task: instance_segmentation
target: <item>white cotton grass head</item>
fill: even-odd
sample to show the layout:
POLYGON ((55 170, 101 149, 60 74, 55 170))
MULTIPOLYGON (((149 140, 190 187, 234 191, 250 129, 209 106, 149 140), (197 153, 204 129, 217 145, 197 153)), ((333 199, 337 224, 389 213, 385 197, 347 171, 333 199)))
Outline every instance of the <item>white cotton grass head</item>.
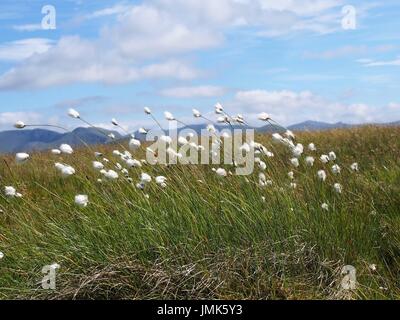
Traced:
POLYGON ((182 154, 178 152, 176 152, 173 148, 169 147, 168 147, 166 151, 169 156, 173 159, 177 159, 178 157, 178 159, 182 158, 182 154))
POLYGON ((336 164, 334 165, 333 165, 331 169, 332 173, 338 175, 336 174, 340 174, 341 170, 340 166, 336 164))
POLYGON ((184 145, 188 144, 188 140, 185 138, 187 137, 179 136, 177 141, 180 146, 184 146, 184 145))
POLYGON ((61 150, 57 149, 52 149, 51 152, 53 155, 60 155, 61 154, 61 150))
POLYGON ((148 107, 144 107, 144 110, 145 114, 146 114, 150 115, 151 113, 151 109, 148 107))
POLYGON ((146 184, 151 182, 152 181, 152 177, 148 174, 143 172, 141 174, 140 180, 142 184, 146 184))
POLYGON ((176 118, 172 115, 173 114, 167 111, 165 111, 164 114, 165 119, 169 121, 174 121, 175 119, 176 118))
POLYGON ((267 166, 265 162, 260 160, 258 163, 258 166, 261 171, 265 171, 267 167, 267 166))
POLYGON ((329 162, 330 159, 328 155, 324 155, 324 154, 320 156, 320 161, 325 164, 329 162))
POLYGON ((55 168, 61 173, 62 177, 68 177, 74 174, 75 174, 75 169, 71 166, 60 163, 55 163, 55 168))
POLYGON ((244 124, 245 122, 243 116, 244 115, 238 114, 237 115, 234 119, 234 121, 238 122, 236 123, 244 124))
POLYGON ((293 158, 291 159, 290 160, 291 164, 295 167, 299 167, 299 162, 298 158, 293 158))
POLYGON ((375 272, 377 269, 377 268, 376 264, 369 264, 369 266, 368 266, 371 271, 375 272))
POLYGON ((339 183, 335 183, 333 187, 336 192, 340 194, 342 193, 342 185, 339 183))
POLYGON ((4 188, 4 192, 5 196, 10 197, 16 197, 17 193, 16 189, 14 187, 10 186, 5 186, 4 188))
POLYGON ((229 121, 228 117, 224 115, 225 116, 220 116, 217 118, 217 122, 220 123, 225 123, 229 121))
POLYGON ((76 195, 75 198, 75 204, 81 207, 87 207, 89 201, 88 200, 88 196, 86 195, 76 195))
POLYGON ((112 117, 111 122, 114 126, 119 126, 119 125, 118 121, 114 118, 113 119, 112 117))
POLYGON ((317 150, 315 144, 314 143, 310 143, 308 146, 308 150, 314 152, 312 151, 316 151, 317 150))
POLYGON ((2 252, 0 252, 0 260, 4 258, 4 253, 2 252))
POLYGON ((290 179, 294 179, 294 173, 295 172, 291 171, 289 173, 288 171, 288 176, 290 179))
POLYGON ((201 116, 201 115, 200 111, 196 109, 192 109, 193 115, 195 118, 200 118, 201 116))
POLYGON ((226 177, 227 176, 227 172, 226 170, 222 168, 219 168, 215 170, 215 172, 218 176, 222 177, 226 177))
POLYGON ((72 108, 71 107, 68 111, 68 115, 73 118, 79 119, 80 117, 80 115, 78 111, 72 108))
POLYGON ((25 153, 17 153, 15 157, 16 162, 19 164, 21 164, 27 161, 29 158, 30 157, 29 154, 25 153))
POLYGON ((353 162, 355 163, 351 164, 350 169, 353 171, 359 171, 359 167, 357 162, 353 162))
POLYGON ((270 115, 268 113, 264 112, 263 112, 258 115, 258 119, 262 121, 267 121, 271 119, 270 115))
POLYGON ((335 161, 337 157, 336 156, 335 152, 331 151, 331 153, 330 151, 328 155, 329 157, 329 158, 331 161, 335 161))
POLYGON ((317 176, 321 181, 325 181, 327 176, 325 171, 324 170, 320 170, 317 172, 317 176))
POLYGON ((302 154, 304 150, 304 148, 302 144, 298 144, 293 148, 292 149, 292 153, 295 158, 299 158, 302 154))
POLYGON ((75 169, 72 167, 68 165, 64 165, 61 169, 60 171, 62 176, 63 177, 67 177, 71 176, 75 174, 75 169))
POLYGON ((276 143, 280 143, 282 142, 284 138, 278 133, 273 133, 272 136, 272 141, 276 143))
POLYGON ((148 132, 148 130, 142 127, 140 128, 139 128, 138 132, 141 134, 147 134, 148 132))
POLYGON ((56 162, 55 165, 54 165, 57 170, 61 171, 62 169, 63 167, 64 169, 65 165, 61 163, 56 162))
POLYGON ((113 170, 107 170, 109 171, 104 171, 102 172, 103 174, 106 179, 111 181, 114 180, 118 179, 119 176, 117 172, 113 170))
POLYGON ((220 114, 223 113, 223 108, 221 104, 220 103, 216 103, 214 107, 215 111, 216 114, 220 114))
POLYGON ((61 144, 59 148, 60 151, 65 154, 72 154, 73 152, 73 148, 68 144, 61 144))
POLYGON ((287 138, 291 139, 295 139, 295 137, 294 133, 290 130, 286 130, 284 134, 287 138))
POLYGON ((141 144, 140 140, 138 140, 134 138, 132 138, 131 140, 130 138, 129 145, 129 149, 133 151, 134 151, 140 148, 141 144))
POLYGON ((322 203, 321 208, 326 211, 330 210, 329 209, 329 205, 326 203, 322 203))
POLYGON ((142 167, 142 163, 139 161, 135 159, 129 159, 126 161, 126 165, 130 168, 135 167, 142 167))
POLYGON ((18 129, 22 129, 26 127, 25 123, 21 121, 17 121, 16 123, 15 121, 14 127, 18 129))
POLYGON ((314 163, 315 159, 311 156, 307 156, 305 159, 305 161, 308 167, 309 165, 310 167, 314 165, 314 163))
POLYGON ((93 161, 92 164, 94 169, 96 170, 100 170, 104 169, 104 166, 101 162, 97 161, 93 161))
POLYGON ((155 179, 156 184, 157 184, 163 188, 164 188, 168 185, 166 184, 167 178, 163 176, 157 176, 155 179))

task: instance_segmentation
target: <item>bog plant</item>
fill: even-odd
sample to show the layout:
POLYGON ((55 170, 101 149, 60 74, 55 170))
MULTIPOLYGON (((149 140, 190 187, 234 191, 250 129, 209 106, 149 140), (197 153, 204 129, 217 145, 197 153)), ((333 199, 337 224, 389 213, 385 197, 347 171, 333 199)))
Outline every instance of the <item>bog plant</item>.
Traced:
MULTIPOLYGON (((4 157, 0 173, 3 190, 0 202, 0 298, 181 298, 398 298, 400 202, 399 189, 400 184, 398 128, 368 127, 322 133, 300 133, 296 135, 275 121, 266 113, 261 113, 258 118, 276 130, 272 135, 260 134, 240 145, 238 149, 243 157, 251 153, 255 170, 248 175, 237 174, 238 161, 204 165, 184 160, 187 152, 214 158, 228 158, 224 145, 234 138, 233 125, 247 125, 243 115, 230 116, 218 103, 215 107, 216 122, 226 124, 232 130, 221 133, 216 130, 215 123, 194 109, 193 117, 205 120, 207 133, 213 138, 209 146, 193 142, 193 135, 179 135, 174 138, 163 132, 156 141, 164 147, 156 148, 138 137, 127 132, 127 140, 116 141, 114 136, 104 132, 114 142, 108 145, 83 147, 75 150, 65 143, 50 151, 31 154, 23 153, 4 157), (40 287, 40 268, 54 263, 60 266, 57 275, 57 288, 49 292, 40 287), (343 288, 343 266, 354 266, 358 286, 343 288), (172 162, 160 162, 162 149, 172 162)), ((78 111, 70 108, 68 115, 93 127, 78 111)), ((143 111, 163 130, 152 111, 147 107, 143 111)), ((186 125, 169 112, 164 112, 165 119, 186 125)), ((36 126, 18 121, 14 126, 19 129, 36 126)), ((149 135, 149 129, 140 128, 139 134, 149 135)), ((110 123, 124 131, 115 118, 110 123)))

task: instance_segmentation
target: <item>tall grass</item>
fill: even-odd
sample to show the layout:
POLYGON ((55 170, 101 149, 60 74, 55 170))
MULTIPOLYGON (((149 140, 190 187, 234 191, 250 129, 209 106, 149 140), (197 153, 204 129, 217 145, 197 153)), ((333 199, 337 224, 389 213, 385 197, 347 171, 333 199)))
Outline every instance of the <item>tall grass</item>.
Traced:
MULTIPOLYGON (((396 299, 400 298, 400 163, 400 128, 370 127, 312 133, 299 133, 298 138, 304 145, 314 141, 318 148, 314 167, 307 167, 302 160, 300 167, 293 170, 283 147, 275 147, 275 157, 267 160, 266 178, 273 180, 273 186, 262 188, 258 186, 258 170, 250 177, 229 176, 222 180, 207 166, 148 166, 131 170, 131 176, 137 180, 142 171, 154 175, 165 175, 168 179, 168 187, 163 189, 151 182, 143 192, 123 179, 107 183, 97 183, 98 173, 91 168, 93 153, 87 149, 76 150, 73 155, 56 156, 46 152, 32 154, 29 162, 21 166, 16 165, 12 157, 5 156, 0 159, 0 186, 13 185, 25 196, 21 199, 11 199, 0 195, 0 249, 5 255, 0 262, 0 298, 26 298, 77 299, 86 298, 141 299, 145 298, 176 299, 208 298, 213 299, 396 299), (318 159, 320 154, 336 151, 342 172, 338 177, 329 173, 326 182, 319 181, 316 175, 318 169, 330 170, 330 165, 324 165, 318 159), (42 267, 55 262, 61 265, 57 273, 57 290, 41 289, 42 267), (344 265, 353 265, 357 271, 357 289, 344 291, 340 285, 342 279, 341 270, 344 265), (54 168, 55 161, 69 163, 78 173, 67 179, 61 178, 54 168), (73 197, 79 193, 89 194, 90 204, 85 208, 76 207, 73 197), (297 188, 291 189, 288 171, 294 171, 297 188), (337 181, 343 185, 343 194, 337 194, 331 186, 337 181), (359 162, 360 172, 353 172, 348 168, 352 162, 359 162), (329 203, 329 211, 320 208, 323 202, 329 203), (376 264, 376 271, 371 269, 370 264, 376 264)), ((270 144, 270 136, 260 134, 256 140, 266 145, 270 144)), ((109 155, 112 150, 111 146, 92 147, 109 155)))

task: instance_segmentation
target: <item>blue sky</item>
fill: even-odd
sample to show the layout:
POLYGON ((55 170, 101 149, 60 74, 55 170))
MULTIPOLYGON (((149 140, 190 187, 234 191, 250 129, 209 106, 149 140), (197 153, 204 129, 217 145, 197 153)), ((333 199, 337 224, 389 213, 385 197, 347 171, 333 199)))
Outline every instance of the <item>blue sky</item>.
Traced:
POLYGON ((150 124, 143 112, 143 107, 149 106, 160 119, 164 110, 170 110, 177 118, 194 123, 190 110, 194 107, 205 113, 210 112, 216 102, 221 102, 231 114, 240 113, 251 123, 256 124, 256 114, 266 111, 283 124, 291 124, 307 120, 334 122, 342 121, 352 123, 400 121, 400 2, 395 0, 375 1, 310 0, 152 0, 137 1, 73 0, 54 1, 2 0, 0 6, 0 130, 9 130, 17 119, 29 123, 45 123, 60 124, 70 127, 80 125, 66 116, 67 109, 73 107, 93 123, 108 127, 112 117, 116 118, 129 130, 150 124), (56 29, 43 30, 41 24, 43 18, 42 9, 43 5, 53 5, 56 11, 56 29), (342 24, 343 15, 342 9, 346 4, 355 8, 356 29, 343 29, 342 24))

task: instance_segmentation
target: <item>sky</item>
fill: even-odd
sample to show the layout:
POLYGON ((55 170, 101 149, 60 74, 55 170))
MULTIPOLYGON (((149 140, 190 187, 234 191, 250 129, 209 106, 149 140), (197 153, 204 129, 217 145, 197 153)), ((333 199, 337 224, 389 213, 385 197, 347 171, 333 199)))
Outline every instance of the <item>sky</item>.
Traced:
POLYGON ((400 2, 396 0, 369 1, 315 0, 161 0, 124 1, 102 0, 2 0, 0 4, 0 130, 9 130, 17 119, 34 124, 55 124, 73 128, 82 124, 67 116, 67 108, 74 108, 93 124, 109 128, 111 118, 115 118, 128 130, 153 125, 143 111, 144 106, 150 107, 157 118, 162 119, 164 110, 172 112, 176 118, 189 123, 202 122, 192 117, 192 107, 211 115, 215 103, 220 102, 230 114, 241 113, 250 124, 257 125, 257 113, 267 112, 280 123, 287 125, 309 120, 353 123, 400 121, 400 2), (45 10, 49 4, 54 10, 45 10))

